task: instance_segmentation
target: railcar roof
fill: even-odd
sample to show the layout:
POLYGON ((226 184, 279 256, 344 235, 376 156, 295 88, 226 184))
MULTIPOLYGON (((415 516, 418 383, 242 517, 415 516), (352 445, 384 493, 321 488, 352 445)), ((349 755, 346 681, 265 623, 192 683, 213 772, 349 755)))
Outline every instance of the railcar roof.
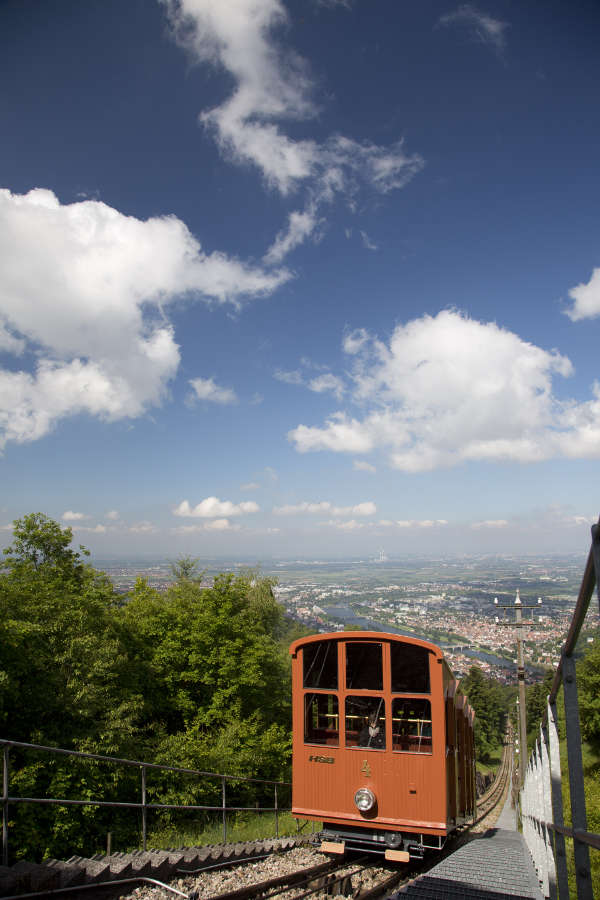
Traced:
POLYGON ((428 641, 415 637, 393 633, 376 631, 352 631, 320 633, 300 638, 294 641, 290 646, 289 651, 291 655, 295 655, 298 649, 307 644, 319 641, 334 640, 351 640, 362 639, 387 640, 424 647, 438 657, 443 658, 443 652, 440 647, 428 641))

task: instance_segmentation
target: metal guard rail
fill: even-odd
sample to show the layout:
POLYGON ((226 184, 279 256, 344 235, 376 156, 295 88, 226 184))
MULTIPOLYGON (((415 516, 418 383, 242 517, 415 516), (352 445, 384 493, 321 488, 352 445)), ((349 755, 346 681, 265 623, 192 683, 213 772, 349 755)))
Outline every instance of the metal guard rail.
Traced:
POLYGON ((279 837, 279 813, 291 811, 286 808, 281 808, 278 803, 278 787, 289 787, 291 782, 260 779, 217 773, 90 753, 15 741, 0 738, 0 745, 3 749, 2 833, 2 857, 4 866, 8 866, 8 813, 9 805, 22 803, 31 804, 73 806, 86 806, 139 809, 142 813, 142 842, 143 850, 147 850, 147 811, 153 809, 210 811, 222 813, 223 841, 227 840, 227 813, 243 811, 264 812, 275 812, 276 837, 279 837), (35 798, 10 795, 10 751, 11 747, 32 751, 47 752, 52 754, 105 762, 117 765, 139 768, 141 773, 141 802, 110 801, 86 799, 48 798, 35 798), (222 802, 220 806, 151 803, 147 802, 146 773, 148 769, 220 779, 222 802), (227 807, 226 802, 226 781, 267 785, 272 785, 274 792, 274 805, 270 807, 227 807))
POLYGON ((520 795, 520 812, 524 836, 534 861, 546 897, 569 900, 569 892, 565 836, 573 839, 573 847, 577 895, 580 900, 593 900, 589 847, 600 850, 600 835, 588 832, 575 661, 573 655, 596 585, 600 604, 600 521, 591 528, 592 541, 574 613, 548 698, 547 708, 540 725, 540 733, 528 762, 524 786, 520 795), (556 700, 561 684, 564 691, 565 718, 572 828, 565 827, 556 700))

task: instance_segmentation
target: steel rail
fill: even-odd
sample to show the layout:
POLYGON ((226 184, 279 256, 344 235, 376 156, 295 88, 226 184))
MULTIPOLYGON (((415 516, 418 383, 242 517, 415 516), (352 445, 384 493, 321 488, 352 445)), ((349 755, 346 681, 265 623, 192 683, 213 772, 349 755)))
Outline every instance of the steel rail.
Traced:
POLYGON ((348 863, 340 864, 339 860, 333 860, 305 869, 279 876, 239 888, 232 891, 214 895, 210 900, 246 900, 280 887, 296 885, 303 881, 309 881, 313 878, 332 873, 348 863))
POLYGON ((497 806, 503 795, 507 784, 510 771, 510 759, 512 744, 509 742, 504 744, 502 760, 498 773, 491 787, 481 796, 478 806, 483 806, 484 808, 480 815, 468 826, 468 830, 478 824, 489 815, 492 810, 497 806))
MULTIPOLYGON (((338 878, 334 878, 328 881, 323 885, 319 885, 300 894, 295 896, 294 900, 304 900, 304 898, 311 896, 321 891, 325 891, 329 895, 329 889, 333 887, 334 885, 339 884, 347 878, 351 878, 356 875, 364 871, 368 868, 372 868, 373 866, 365 865, 353 872, 342 875, 338 878)), ((340 864, 337 870, 350 867, 348 862, 347 862, 344 864, 340 864)))
POLYGON ((372 900, 383 895, 387 896, 387 892, 393 888, 402 884, 406 881, 406 877, 405 873, 401 873, 395 872, 393 875, 376 885, 361 892, 356 896, 356 900, 372 900))
POLYGON ((119 886, 130 885, 138 883, 148 883, 159 887, 187 900, 197 900, 198 893, 195 890, 187 894, 159 880, 144 876, 138 876, 129 878, 110 881, 104 881, 91 884, 86 884, 61 888, 46 888, 42 891, 22 893, 3 897, 2 900, 27 900, 27 898, 41 898, 51 896, 55 896, 83 891, 89 891, 102 889, 106 891, 114 886, 119 886))

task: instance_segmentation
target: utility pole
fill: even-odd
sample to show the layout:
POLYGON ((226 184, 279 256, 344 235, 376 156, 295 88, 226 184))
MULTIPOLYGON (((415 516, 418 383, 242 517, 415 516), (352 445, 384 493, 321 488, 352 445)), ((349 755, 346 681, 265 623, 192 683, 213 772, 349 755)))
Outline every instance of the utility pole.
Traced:
POLYGON ((515 622, 500 622, 498 617, 495 618, 496 625, 500 627, 516 627, 517 633, 517 670, 519 698, 517 702, 519 710, 519 786, 523 788, 525 771, 527 760, 527 734, 525 688, 525 674, 522 631, 525 626, 534 625, 533 621, 523 621, 522 614, 523 609, 536 609, 543 602, 540 596, 536 605, 524 606, 520 598, 519 589, 517 589, 514 604, 510 606, 499 605, 497 596, 494 600, 496 607, 505 610, 505 618, 507 610, 513 610, 515 614, 515 622))

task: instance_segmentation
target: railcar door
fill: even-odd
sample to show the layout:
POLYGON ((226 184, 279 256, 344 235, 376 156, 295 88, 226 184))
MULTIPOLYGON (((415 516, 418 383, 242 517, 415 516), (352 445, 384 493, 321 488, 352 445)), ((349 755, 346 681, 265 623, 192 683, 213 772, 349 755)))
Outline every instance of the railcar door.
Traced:
POLYGON ((408 827, 440 830, 446 828, 446 791, 445 750, 446 742, 444 712, 442 659, 427 647, 407 641, 391 641, 389 645, 390 704, 391 708, 389 750, 386 762, 387 795, 386 811, 408 827))

